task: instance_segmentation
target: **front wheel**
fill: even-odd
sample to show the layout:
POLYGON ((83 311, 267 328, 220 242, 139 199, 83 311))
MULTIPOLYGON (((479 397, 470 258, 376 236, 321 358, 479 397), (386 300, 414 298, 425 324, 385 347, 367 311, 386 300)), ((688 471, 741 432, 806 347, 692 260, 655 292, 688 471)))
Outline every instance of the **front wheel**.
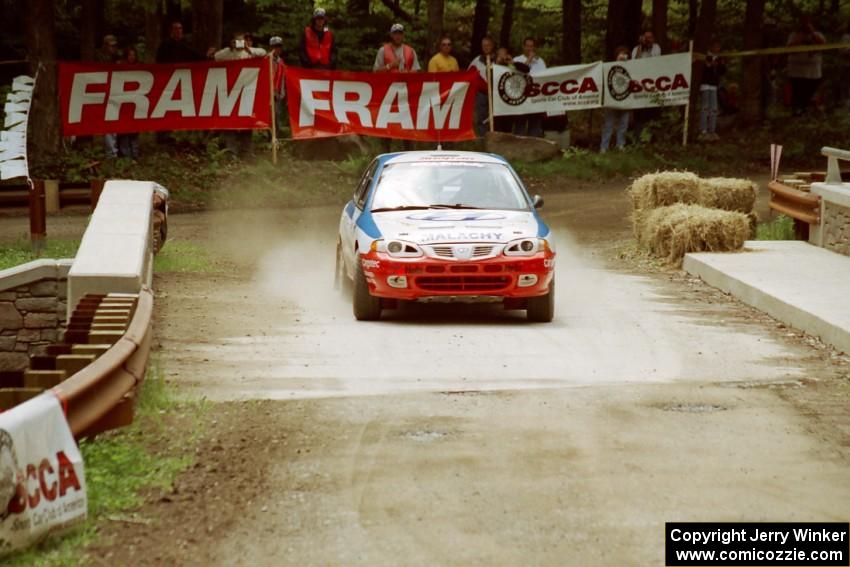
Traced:
POLYGON ((548 294, 527 299, 527 320, 534 322, 550 322, 554 319, 555 297, 555 284, 554 279, 550 282, 548 294))
POLYGON ((372 295, 369 291, 369 287, 359 261, 355 273, 355 277, 353 295, 353 312, 356 319, 362 321, 379 320, 382 311, 381 299, 372 295))

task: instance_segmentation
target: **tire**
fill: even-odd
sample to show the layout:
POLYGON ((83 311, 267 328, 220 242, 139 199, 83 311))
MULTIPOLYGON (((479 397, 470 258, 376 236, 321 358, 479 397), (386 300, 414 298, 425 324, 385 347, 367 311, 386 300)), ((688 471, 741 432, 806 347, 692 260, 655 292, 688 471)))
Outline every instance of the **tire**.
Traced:
POLYGON ((356 319, 360 321, 372 321, 380 319, 382 310, 380 298, 371 295, 369 291, 369 287, 361 267, 358 262, 355 272, 355 277, 353 295, 353 313, 356 319))
POLYGON ((542 296, 534 297, 528 299, 527 310, 527 320, 534 322, 550 322, 554 319, 555 297, 555 284, 554 279, 550 282, 548 294, 542 296))

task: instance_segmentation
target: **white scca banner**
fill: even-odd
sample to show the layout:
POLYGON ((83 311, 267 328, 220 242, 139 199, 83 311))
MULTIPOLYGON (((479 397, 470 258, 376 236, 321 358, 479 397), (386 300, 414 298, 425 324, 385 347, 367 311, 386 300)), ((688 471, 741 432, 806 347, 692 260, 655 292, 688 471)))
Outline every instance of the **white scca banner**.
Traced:
POLYGON ((650 107, 671 106, 687 104, 690 96, 691 66, 691 53, 679 54, 614 62, 603 63, 603 77, 605 88, 604 106, 608 108, 631 109, 650 107))
POLYGON ((25 547, 85 519, 87 512, 87 500, 83 461, 57 398, 51 392, 47 392, 0 415, 0 555, 25 547))
POLYGON ((599 107, 602 101, 601 64, 597 63, 555 67, 530 74, 514 71, 507 67, 499 65, 493 66, 493 111, 496 116, 542 113, 550 115, 559 115, 569 111, 599 107))
POLYGON ((0 133, 0 180, 4 180, 19 177, 29 178, 28 163, 26 153, 26 136, 28 119, 35 79, 27 76, 18 76, 13 81, 11 92, 8 93, 4 107, 4 118, 3 127, 7 130, 0 133))

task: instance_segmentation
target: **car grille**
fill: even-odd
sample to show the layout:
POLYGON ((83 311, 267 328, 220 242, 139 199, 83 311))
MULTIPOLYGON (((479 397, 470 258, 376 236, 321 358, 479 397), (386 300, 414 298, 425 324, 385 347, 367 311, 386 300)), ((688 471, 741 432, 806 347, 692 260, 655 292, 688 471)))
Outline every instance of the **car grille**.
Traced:
MULTIPOLYGON (((436 257, 445 258, 455 258, 454 250, 454 246, 450 245, 437 245, 431 246, 431 250, 436 257)), ((471 258, 484 258, 492 255, 496 245, 476 245, 472 247, 471 258)))
POLYGON ((461 275, 463 276, 421 276, 416 278, 415 283, 422 290, 454 293, 461 292, 492 292, 501 290, 509 286, 511 281, 510 276, 461 275))

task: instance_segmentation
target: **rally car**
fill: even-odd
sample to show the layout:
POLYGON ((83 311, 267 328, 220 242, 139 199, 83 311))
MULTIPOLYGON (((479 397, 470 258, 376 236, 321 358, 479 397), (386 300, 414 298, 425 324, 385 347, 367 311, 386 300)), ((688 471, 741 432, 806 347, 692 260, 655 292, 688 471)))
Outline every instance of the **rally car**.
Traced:
POLYGON ((515 171, 504 158, 491 154, 473 152, 421 151, 380 155, 372 161, 363 175, 351 201, 345 206, 340 219, 336 266, 336 285, 352 288, 354 317, 359 320, 379 320, 382 310, 396 308, 400 301, 502 301, 507 309, 525 309, 530 321, 550 322, 554 315, 554 276, 555 254, 549 228, 537 213, 543 202, 539 196, 531 198, 515 171))

